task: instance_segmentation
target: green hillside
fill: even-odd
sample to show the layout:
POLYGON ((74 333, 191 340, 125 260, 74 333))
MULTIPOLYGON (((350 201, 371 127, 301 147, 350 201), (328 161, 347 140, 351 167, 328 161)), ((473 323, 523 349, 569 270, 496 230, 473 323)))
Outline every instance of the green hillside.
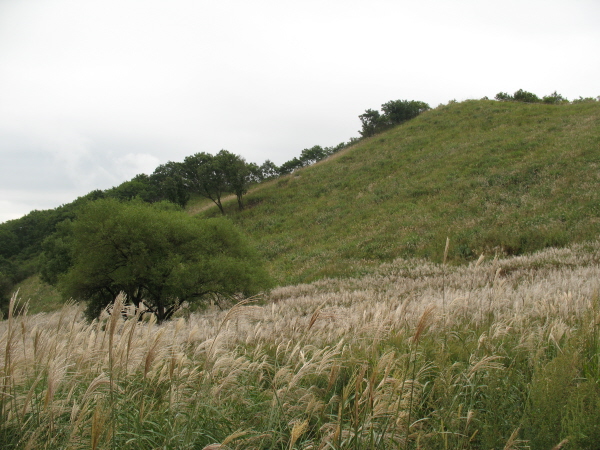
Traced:
MULTIPOLYGON (((226 213, 254 239, 280 283, 306 282, 327 276, 356 275, 381 262, 400 257, 419 256, 441 261, 447 236, 450 238, 449 261, 474 259, 481 253, 515 255, 547 247, 596 238, 600 232, 600 104, 596 102, 552 105, 482 100, 448 104, 424 113, 407 123, 363 141, 321 162, 257 187, 246 196, 247 208, 241 212, 235 211, 235 202, 226 203, 226 213)), ((197 213, 202 216, 219 215, 217 208, 209 208, 197 213)))

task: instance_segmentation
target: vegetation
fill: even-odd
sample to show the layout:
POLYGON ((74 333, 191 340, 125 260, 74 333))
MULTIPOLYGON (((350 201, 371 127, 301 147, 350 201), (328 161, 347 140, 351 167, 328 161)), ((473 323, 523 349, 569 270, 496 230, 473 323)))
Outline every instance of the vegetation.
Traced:
MULTIPOLYGON (((556 104, 569 103, 569 101, 560 94, 555 91, 552 94, 545 96, 541 99, 536 95, 530 92, 519 89, 512 96, 504 92, 501 92, 496 95, 495 99, 501 101, 514 101, 528 103, 537 103, 556 104)), ((596 98, 581 98, 573 100, 573 103, 585 103, 600 101, 600 97, 596 98)))
MULTIPOLYGON (((402 258, 378 268, 372 275, 351 279, 334 279, 274 289, 264 306, 242 303, 226 311, 213 310, 162 324, 138 321, 135 315, 106 314, 90 324, 82 319, 80 307, 69 305, 52 314, 28 316, 14 299, 8 320, 0 323, 0 439, 3 449, 149 449, 433 449, 594 449, 600 439, 600 355, 599 242, 518 257, 485 259, 461 267, 402 258)), ((114 310, 121 310, 124 298, 118 297, 114 310)))
POLYGON ((172 204, 158 204, 150 205, 139 202, 122 203, 112 198, 89 203, 82 208, 75 221, 63 223, 58 233, 46 240, 42 275, 49 283, 57 285, 65 298, 75 298, 88 302, 87 314, 90 319, 95 318, 122 291, 132 304, 155 315, 159 323, 171 317, 185 302, 192 303, 215 297, 230 297, 237 294, 254 295, 269 286, 268 277, 257 254, 237 230, 226 220, 197 220, 180 211, 173 211, 172 204))

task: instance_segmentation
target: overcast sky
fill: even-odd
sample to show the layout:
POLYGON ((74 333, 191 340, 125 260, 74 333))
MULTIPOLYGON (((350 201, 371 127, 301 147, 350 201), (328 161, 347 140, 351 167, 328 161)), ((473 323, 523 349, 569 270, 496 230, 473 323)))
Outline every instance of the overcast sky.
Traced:
POLYGON ((600 1, 596 0, 410 0, 218 0, 0 0, 0 222, 17 218, 34 209, 52 209, 92 190, 112 187, 140 173, 152 173, 157 165, 199 152, 215 153, 224 148, 259 164, 269 159, 280 165, 313 145, 332 146, 358 135, 360 113, 393 99, 422 100, 434 107, 453 99, 492 98, 500 91, 512 93, 521 88, 542 96, 557 91, 569 99, 600 96, 600 1))

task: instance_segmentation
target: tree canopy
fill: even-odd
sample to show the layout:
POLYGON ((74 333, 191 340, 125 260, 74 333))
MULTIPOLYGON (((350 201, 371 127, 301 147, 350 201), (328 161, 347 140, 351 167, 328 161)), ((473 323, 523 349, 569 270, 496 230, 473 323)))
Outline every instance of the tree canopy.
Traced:
POLYGON ((201 302, 211 296, 253 295, 269 287, 269 277, 255 250, 238 230, 225 218, 202 220, 194 218, 166 203, 147 204, 137 201, 125 203, 114 199, 103 199, 85 205, 72 223, 65 224, 58 234, 51 236, 45 243, 44 261, 46 280, 57 285, 65 298, 81 299, 88 303, 87 316, 94 317, 122 291, 134 305, 139 307, 143 304, 156 316, 159 322, 170 318, 183 302, 201 302))

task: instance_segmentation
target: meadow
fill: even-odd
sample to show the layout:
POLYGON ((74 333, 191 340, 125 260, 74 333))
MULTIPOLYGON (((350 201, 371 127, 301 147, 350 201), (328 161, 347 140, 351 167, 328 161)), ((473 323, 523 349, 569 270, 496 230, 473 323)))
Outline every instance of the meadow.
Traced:
MULTIPOLYGON (((68 304, 58 311, 27 315, 27 305, 14 295, 8 317, 0 323, 0 440, 3 449, 542 449, 596 449, 600 440, 600 242, 588 242, 564 248, 551 248, 525 256, 502 257, 484 256, 464 266, 413 258, 388 262, 359 278, 331 278, 273 289, 266 297, 242 301, 226 310, 211 307, 193 313, 184 311, 179 318, 159 326, 151 320, 138 321, 135 314, 104 314, 98 321, 85 322, 80 305, 68 304)), ((122 310, 124 298, 116 298, 114 311, 122 310)))

